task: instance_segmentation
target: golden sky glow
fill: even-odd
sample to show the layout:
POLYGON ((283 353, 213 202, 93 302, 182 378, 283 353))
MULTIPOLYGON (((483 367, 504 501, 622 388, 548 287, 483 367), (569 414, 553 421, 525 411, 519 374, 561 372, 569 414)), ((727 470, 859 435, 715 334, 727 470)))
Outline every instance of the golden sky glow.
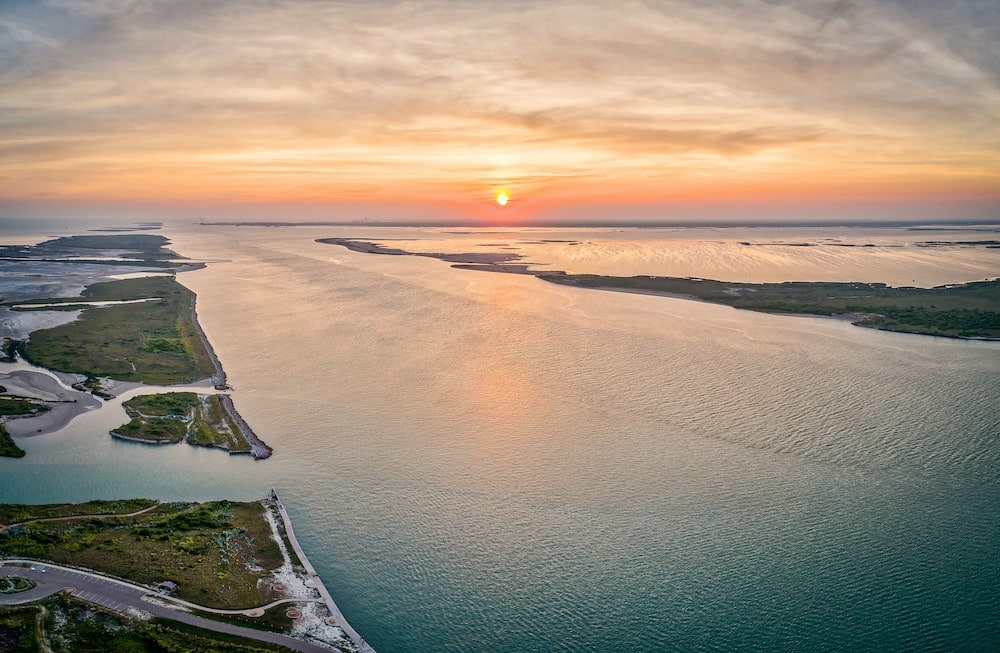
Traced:
POLYGON ((519 219, 734 218, 1000 218, 1000 10, 993 1, 871 0, 734 0, 726 2, 405 2, 50 0, 0 5, 0 211, 3 217, 142 207, 143 215, 220 209, 249 217, 491 217, 497 214, 496 189, 503 186, 517 200, 502 211, 519 219))

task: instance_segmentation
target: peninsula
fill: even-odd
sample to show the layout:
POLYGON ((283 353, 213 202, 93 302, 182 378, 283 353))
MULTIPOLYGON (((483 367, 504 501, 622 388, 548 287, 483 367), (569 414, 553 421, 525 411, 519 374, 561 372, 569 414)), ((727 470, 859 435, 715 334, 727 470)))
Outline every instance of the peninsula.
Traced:
MULTIPOLYGON (((0 414, 11 421, 0 425, 0 455, 17 455, 20 450, 9 437, 56 431, 78 414, 101 403, 95 398, 110 399, 113 392, 148 384, 163 385, 196 384, 214 386, 218 394, 229 390, 223 370, 196 318, 195 295, 176 281, 176 272, 202 266, 180 258, 166 247, 166 237, 149 234, 67 236, 30 247, 0 246, 0 264, 38 265, 39 277, 57 280, 28 289, 0 284, 0 291, 6 296, 0 306, 8 315, 71 312, 70 319, 46 328, 33 329, 17 340, 9 338, 3 343, 4 359, 12 363, 19 356, 36 366, 50 370, 73 383, 73 391, 60 387, 56 380, 30 371, 0 372, 0 382, 20 388, 19 393, 6 396, 0 390, 0 414), (141 270, 118 279, 111 273, 123 270, 141 270), (83 292, 74 292, 73 279, 84 282, 83 292), (57 296, 37 296, 55 286, 57 296), (21 402, 19 412, 12 412, 13 404, 2 401, 21 402), (51 407, 51 414, 42 419, 37 415, 51 407)), ((133 421, 114 432, 116 436, 146 442, 176 442, 184 440, 193 445, 216 447, 235 453, 248 453, 258 460, 271 455, 271 450, 240 417, 227 394, 192 395, 190 411, 140 411, 141 397, 126 406, 133 421), (181 436, 168 438, 148 436, 159 428, 181 436)))
POLYGON ((16 650, 45 650, 47 641, 58 640, 64 650, 97 650, 102 642, 115 641, 114 650, 151 650, 191 650, 193 640, 201 650, 274 650, 364 652, 372 650, 346 622, 297 543, 288 516, 273 490, 267 498, 258 502, 167 503, 142 499, 47 505, 0 505, 0 642, 16 650))

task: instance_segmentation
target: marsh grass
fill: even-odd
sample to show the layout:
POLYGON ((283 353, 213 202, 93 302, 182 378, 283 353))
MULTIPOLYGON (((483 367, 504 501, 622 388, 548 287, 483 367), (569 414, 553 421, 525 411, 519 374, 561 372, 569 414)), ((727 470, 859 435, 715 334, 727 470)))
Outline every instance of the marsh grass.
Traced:
POLYGON ((18 458, 25 456, 25 451, 18 447, 2 423, 0 423, 0 456, 18 458))
MULTIPOLYGON (((78 520, 33 522, 4 531, 0 536, 0 555, 35 558, 92 569, 143 584, 153 585, 170 579, 179 585, 175 594, 181 598, 210 607, 234 609, 253 607, 264 603, 260 580, 282 565, 280 550, 271 538, 270 527, 264 517, 264 507, 258 502, 215 501, 207 503, 163 503, 153 510, 136 516, 87 517, 78 520)), ((7 513, 16 516, 23 513, 20 506, 4 507, 7 513)), ((64 505, 45 512, 67 512, 64 505)))
POLYGON ((139 498, 122 500, 97 500, 84 503, 46 504, 0 504, 0 523, 7 524, 23 522, 31 520, 83 516, 108 516, 128 514, 153 506, 158 502, 152 500, 139 498))
POLYGON ((76 322, 33 332, 23 348, 24 356, 34 364, 60 371, 156 384, 172 384, 190 382, 211 377, 215 372, 211 359, 193 322, 194 294, 171 277, 149 277, 93 284, 84 289, 83 296, 88 301, 130 300, 157 297, 161 301, 85 308, 76 322))
POLYGON ((687 278, 646 276, 620 277, 582 274, 566 275, 541 275, 542 280, 572 286, 686 295, 710 302, 762 312, 822 315, 858 314, 856 324, 905 332, 956 337, 977 337, 1000 338, 1000 280, 985 281, 931 288, 889 287, 884 284, 860 283, 795 282, 754 284, 687 278))
POLYGON ((184 440, 193 445, 221 448, 231 452, 250 452, 250 446, 239 427, 226 412, 219 395, 199 395, 187 392, 136 396, 122 404, 132 421, 113 430, 112 434, 129 438, 161 443, 175 443, 184 440))

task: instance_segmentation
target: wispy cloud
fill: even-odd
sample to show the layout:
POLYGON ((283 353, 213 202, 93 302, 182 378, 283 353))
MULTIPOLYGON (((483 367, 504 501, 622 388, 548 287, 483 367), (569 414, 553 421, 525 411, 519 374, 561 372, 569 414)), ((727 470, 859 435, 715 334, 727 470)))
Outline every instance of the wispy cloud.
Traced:
POLYGON ((858 179, 903 183, 1000 187, 1000 11, 993 2, 910 0, 675 1, 425 2, 241 1, 53 0, 4 4, 0 16, 0 197, 50 196, 244 199, 257 193, 291 200, 304 193, 361 199, 371 191, 428 187, 445 194, 488 194, 492 184, 508 183, 539 193, 562 191, 582 179, 640 186, 649 200, 685 176, 745 185, 761 180, 813 183, 825 173, 845 184, 858 179))

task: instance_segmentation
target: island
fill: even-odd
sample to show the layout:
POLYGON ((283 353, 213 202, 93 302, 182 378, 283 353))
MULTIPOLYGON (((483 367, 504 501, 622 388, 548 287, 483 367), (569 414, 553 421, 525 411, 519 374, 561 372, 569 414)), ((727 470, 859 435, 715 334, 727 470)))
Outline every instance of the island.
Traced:
POLYGON ((288 515, 274 490, 262 501, 165 502, 142 499, 47 505, 0 504, 0 650, 19 650, 309 651, 369 652, 373 649, 349 626, 297 543, 288 515))
POLYGON ((123 439, 158 444, 176 443, 184 441, 194 445, 219 448, 234 454, 239 453, 252 454, 252 448, 241 428, 231 416, 220 395, 201 395, 189 392, 172 392, 167 393, 136 396, 122 404, 132 421, 111 431, 112 436, 123 439))
MULTIPOLYGON (((404 255, 428 257, 451 262, 454 268, 531 275, 547 282, 574 287, 658 295, 723 304, 739 309, 780 314, 845 317, 857 326, 907 333, 966 339, 1000 340, 1000 278, 928 288, 892 287, 879 283, 845 282, 839 283, 819 282, 747 283, 694 278, 642 275, 624 277, 586 274, 568 274, 562 271, 535 270, 531 263, 517 262, 523 257, 515 253, 432 253, 412 252, 367 241, 344 238, 324 238, 315 242, 342 246, 356 252, 383 255, 404 255)), ((996 241, 960 241, 961 246, 996 247, 996 241)), ((937 241, 930 241, 917 246, 934 247, 943 245, 937 241)), ((805 242, 799 246, 814 246, 805 242)))

